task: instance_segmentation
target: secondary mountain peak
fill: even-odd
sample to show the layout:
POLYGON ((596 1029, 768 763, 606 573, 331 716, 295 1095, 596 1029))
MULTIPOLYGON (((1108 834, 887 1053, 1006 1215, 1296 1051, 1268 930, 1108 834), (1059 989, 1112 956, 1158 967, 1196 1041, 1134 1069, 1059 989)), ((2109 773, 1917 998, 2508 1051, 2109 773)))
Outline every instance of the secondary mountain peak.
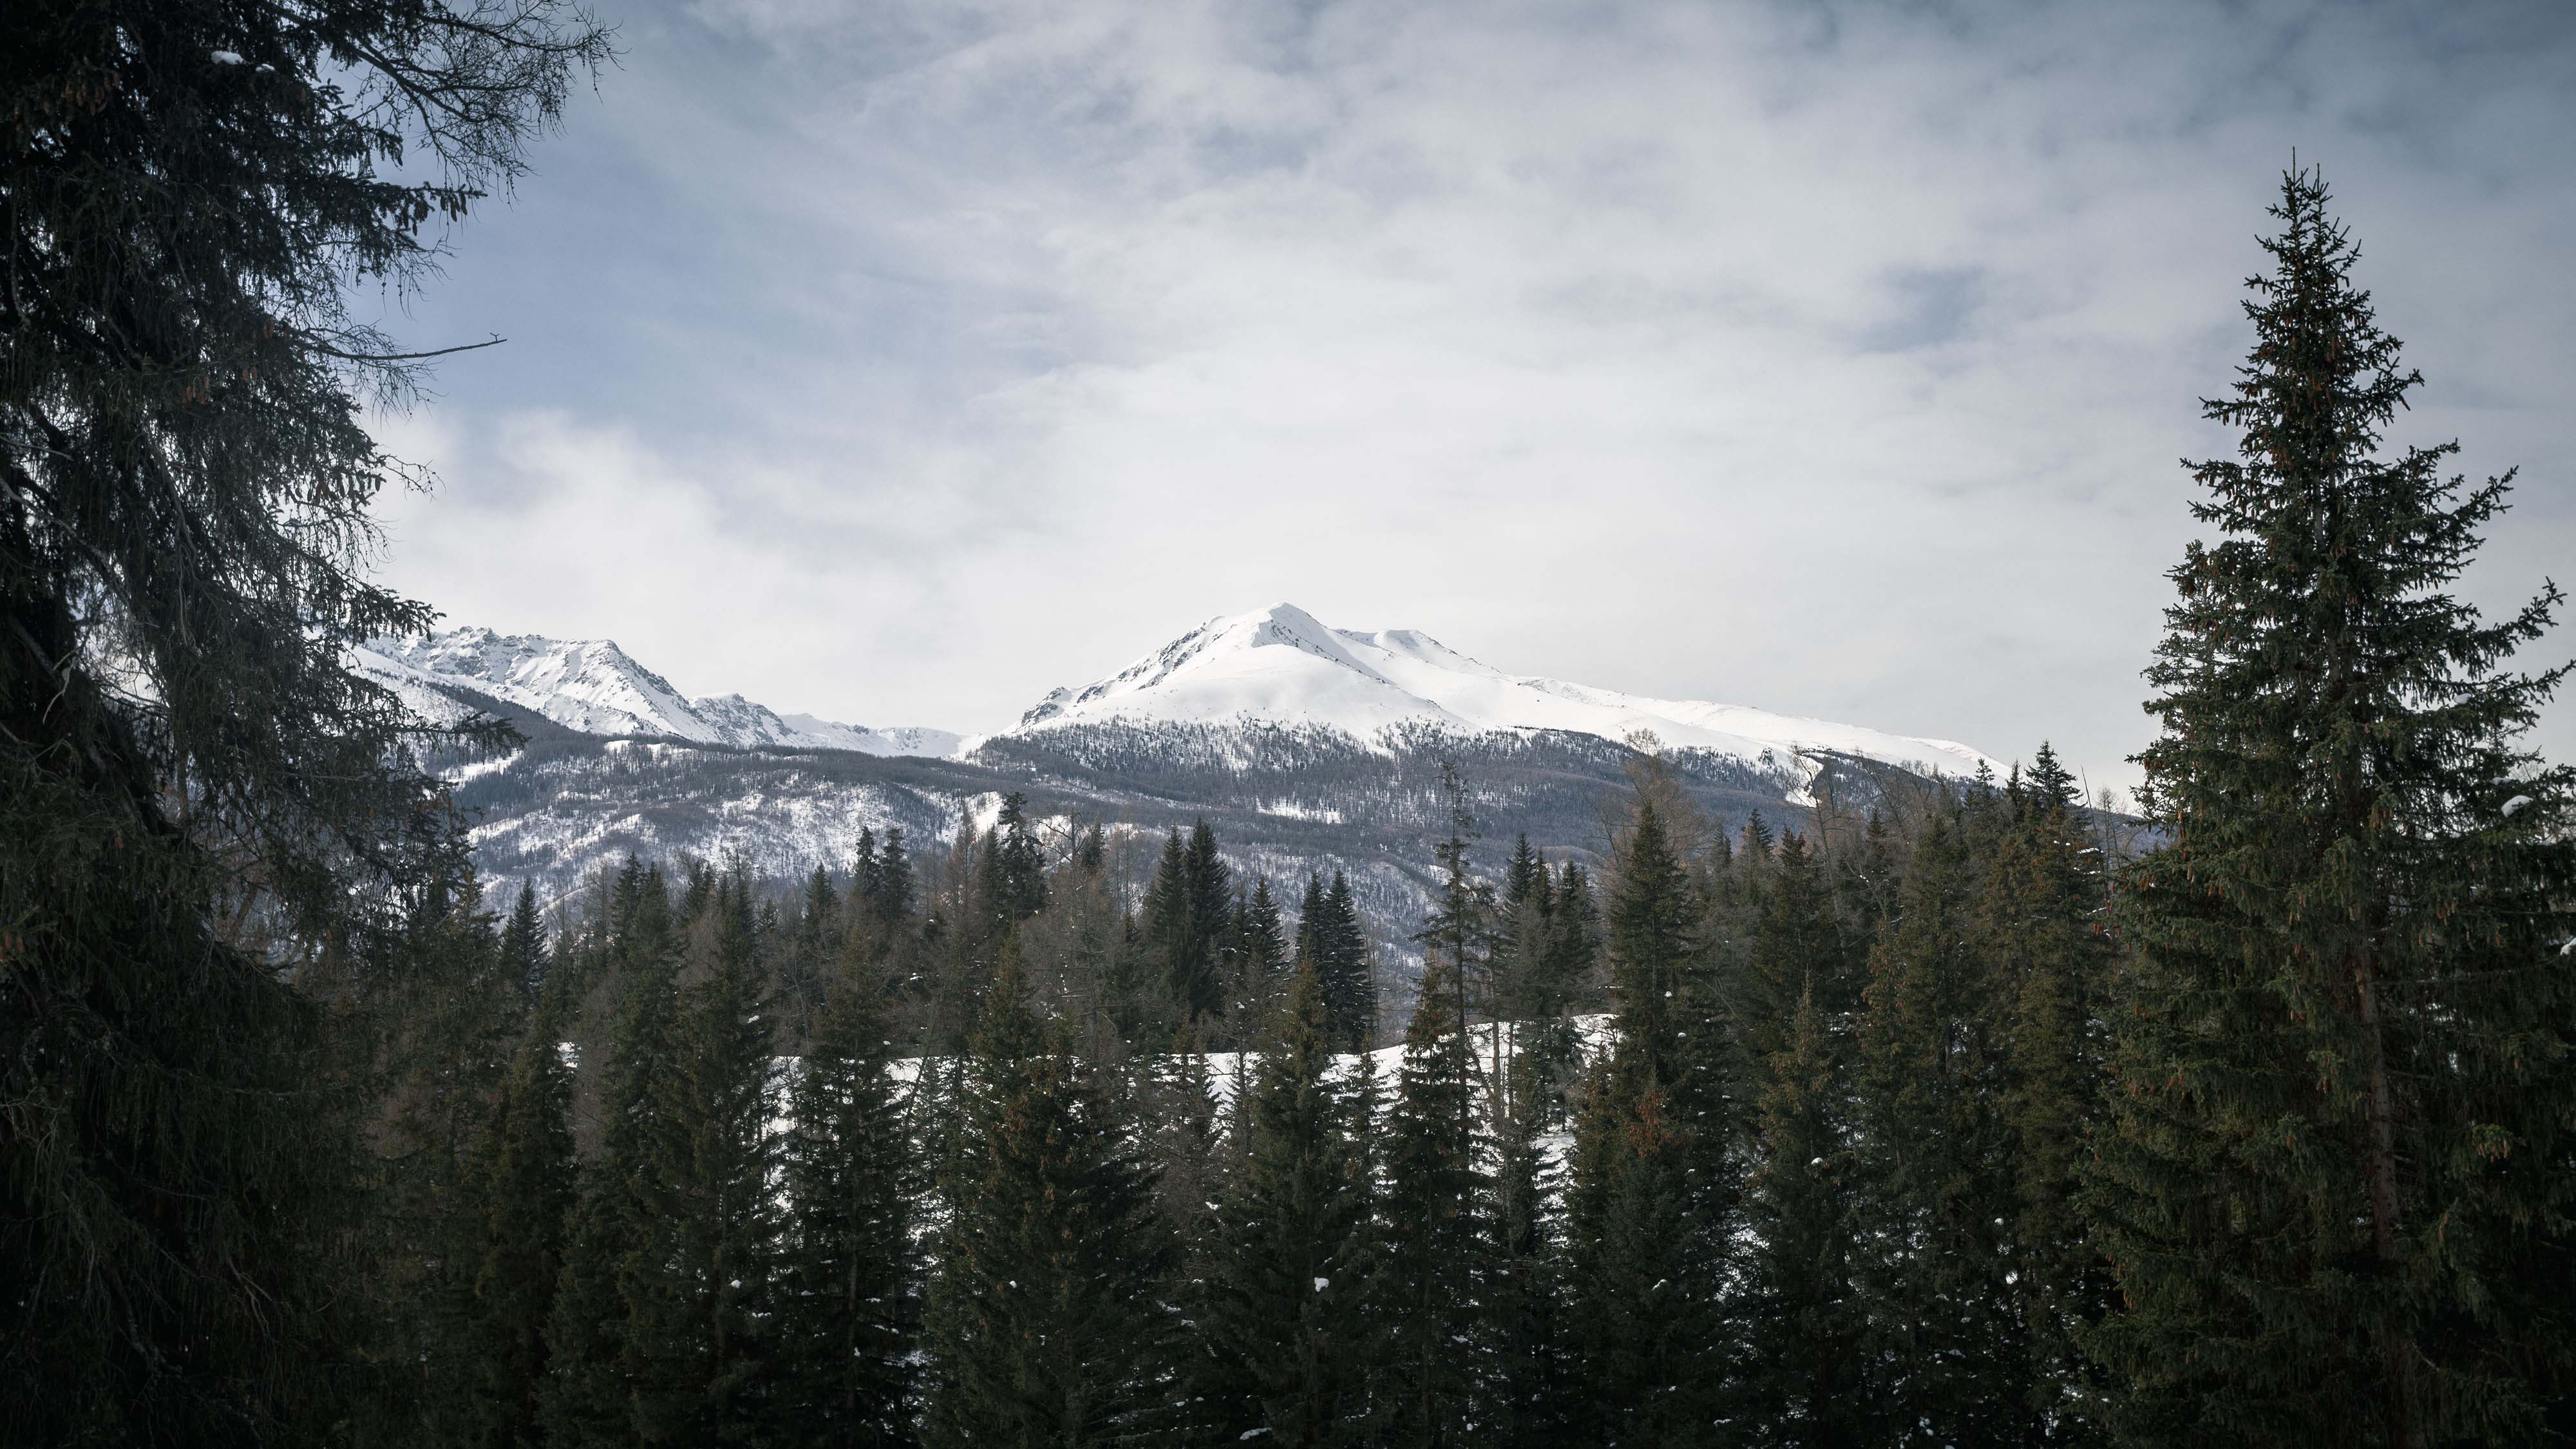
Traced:
POLYGON ((536 635, 506 635, 484 627, 464 626, 417 638, 379 640, 353 654, 356 669, 394 689, 418 715, 434 723, 451 723, 473 712, 473 702, 458 698, 459 689, 528 711, 579 733, 606 736, 647 736, 724 746, 851 750, 871 754, 946 754, 958 746, 959 735, 928 729, 879 730, 800 714, 782 715, 737 693, 690 699, 609 639, 560 641, 536 635))

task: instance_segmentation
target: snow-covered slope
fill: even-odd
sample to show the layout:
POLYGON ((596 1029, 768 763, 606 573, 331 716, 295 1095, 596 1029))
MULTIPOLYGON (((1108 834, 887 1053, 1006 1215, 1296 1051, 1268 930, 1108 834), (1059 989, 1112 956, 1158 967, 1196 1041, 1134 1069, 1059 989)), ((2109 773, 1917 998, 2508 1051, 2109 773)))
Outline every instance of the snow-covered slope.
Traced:
POLYGON ((956 750, 961 737, 950 732, 915 728, 878 730, 801 715, 783 716, 738 694, 689 699, 610 640, 561 641, 467 626, 408 640, 381 640, 354 653, 352 663, 361 672, 391 687, 416 711, 434 723, 450 723, 469 711, 442 688, 454 685, 518 706, 582 734, 655 736, 722 746, 847 750, 876 755, 944 755, 956 750))
POLYGON ((1029 736, 1091 724, 1279 724, 1334 730, 1366 742, 1402 725, 1460 732, 1563 730, 1622 740, 1643 729, 1667 744, 1754 760, 1828 751, 1957 775, 2000 764, 1967 745, 1711 702, 1661 700, 1547 678, 1508 675, 1411 630, 1361 631, 1329 628, 1297 606, 1283 603, 1258 612, 1215 619, 1108 678, 1078 690, 1058 689, 1026 714, 1012 735, 1029 736))

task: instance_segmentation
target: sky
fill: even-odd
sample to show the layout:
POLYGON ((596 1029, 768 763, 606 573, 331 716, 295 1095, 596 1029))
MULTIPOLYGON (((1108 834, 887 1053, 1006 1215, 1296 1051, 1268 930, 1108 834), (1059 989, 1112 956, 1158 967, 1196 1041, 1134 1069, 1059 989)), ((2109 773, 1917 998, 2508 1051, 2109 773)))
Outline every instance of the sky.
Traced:
MULTIPOLYGON (((2358 276, 2426 379, 2394 442, 2459 441, 2472 479, 2520 466, 2517 500, 2459 592, 2498 611, 2576 567, 2576 8, 2557 4, 1524 4, 1509 0, 867 0, 600 0, 623 55, 533 151, 533 173, 452 233, 442 275, 417 294, 364 299, 410 345, 509 340, 441 363, 426 403, 376 424, 391 449, 438 472, 437 490, 386 498, 380 574, 465 625, 618 643, 678 686, 871 725, 1003 728, 1053 686, 1100 678, 1209 617, 1289 600, 1341 628, 1418 628, 1495 667, 1661 697, 1711 699, 1967 742, 2006 759, 2051 741, 2097 785, 2133 785, 2148 664, 2191 522, 2185 460, 2233 451, 2197 401, 2224 389, 2251 336, 2239 304, 2285 166, 2319 164, 2364 251, 2358 276)), ((2555 759, 2576 757, 2576 701, 2553 708, 2538 741, 2555 759)), ((2561 627, 2529 663, 2576 655, 2576 627, 2561 627)))

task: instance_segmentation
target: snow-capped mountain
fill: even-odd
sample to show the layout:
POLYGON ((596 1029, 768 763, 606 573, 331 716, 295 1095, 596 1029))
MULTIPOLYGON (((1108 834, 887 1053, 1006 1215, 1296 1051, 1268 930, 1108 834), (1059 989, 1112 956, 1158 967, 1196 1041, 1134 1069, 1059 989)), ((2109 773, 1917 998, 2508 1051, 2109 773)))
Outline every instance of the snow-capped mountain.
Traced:
POLYGON ((413 710, 434 723, 451 723, 472 711, 452 690, 462 689, 529 711, 577 733, 602 736, 650 736, 740 748, 830 749, 877 755, 945 755, 956 749, 962 737, 950 732, 915 728, 879 730, 797 714, 784 716, 738 694, 689 699, 610 640, 559 641, 532 635, 504 635, 486 628, 463 627, 416 639, 382 640, 353 654, 357 670, 393 688, 413 710))
POLYGON ((609 641, 561 641, 469 628, 359 651, 354 662, 435 722, 490 708, 517 714, 528 744, 499 758, 443 757, 483 870, 564 894, 627 857, 737 859, 778 878, 846 867, 860 831, 894 829, 935 850, 1016 791, 1051 829, 1096 821, 1148 861, 1164 832, 1208 820, 1236 867, 1292 891, 1310 870, 1346 872, 1392 971, 1435 888, 1431 845, 1449 825, 1443 766, 1467 779, 1486 857, 1522 834, 1556 858, 1598 859, 1604 814, 1625 799, 1638 731, 1652 731, 1702 821, 1731 831, 1757 813, 1791 827, 1825 795, 1854 808, 1922 773, 1969 774, 1994 761, 1967 745, 1708 702, 1657 699, 1494 669, 1415 631, 1337 630, 1287 604, 1209 622, 1097 684, 1054 692, 1009 730, 968 738, 933 730, 878 730, 777 711, 735 694, 691 699, 609 641))
POLYGON ((1649 730, 1665 745, 1746 759, 1790 761, 1822 752, 1845 754, 1922 771, 1962 775, 2002 765, 1967 745, 1711 702, 1654 699, 1549 678, 1506 674, 1412 630, 1359 631, 1329 627, 1290 603, 1213 620, 1107 678, 1080 689, 1056 689, 1006 734, 1026 738, 1083 726, 1280 726, 1331 731, 1364 742, 1382 741, 1392 732, 1571 731, 1618 742, 1649 730))

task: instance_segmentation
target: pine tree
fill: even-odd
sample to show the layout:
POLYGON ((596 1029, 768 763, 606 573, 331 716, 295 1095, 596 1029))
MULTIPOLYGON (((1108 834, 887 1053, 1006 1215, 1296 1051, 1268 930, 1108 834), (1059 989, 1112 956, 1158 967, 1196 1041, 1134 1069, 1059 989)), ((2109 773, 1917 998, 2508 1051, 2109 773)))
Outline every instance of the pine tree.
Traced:
POLYGON ((1745 1276, 1750 1298, 1737 1320, 1745 1337, 1743 1374, 1729 1390, 1742 1411, 1770 1423, 1773 1442, 1843 1444, 1865 1441, 1870 1407, 1859 1395, 1863 1345, 1853 1285, 1857 1164, 1850 1159, 1850 1062, 1859 977, 1829 873, 1797 831, 1772 838, 1756 816, 1735 859, 1740 907, 1752 916, 1735 961, 1727 1008, 1755 1117, 1744 1213, 1756 1244, 1745 1276))
POLYGON ((1532 846, 1525 831, 1516 836, 1513 852, 1508 861, 1502 887, 1501 904, 1507 912, 1516 912, 1535 897, 1543 898, 1550 886, 1547 867, 1543 858, 1532 846))
POLYGON ((1749 1359, 1739 1394, 1761 1420, 1753 1442, 1832 1449, 1882 1442, 1887 1433, 1872 1421, 1881 1408, 1862 1395, 1862 1309, 1852 1287, 1852 1169, 1841 1119, 1842 1075, 1811 989, 1796 1001, 1778 1049, 1768 1059, 1758 1106, 1763 1158, 1751 1182, 1749 1219, 1759 1243, 1754 1256, 1749 1359))
POLYGON ((951 1216, 936 1242, 927 1323, 930 1382, 924 1437, 933 1446, 1083 1446, 1131 1442, 1150 1430, 1171 1378, 1170 1328, 1158 1295, 1172 1250, 1154 1209, 1154 1180, 1121 1104, 1101 1075, 1033 1013, 1016 947, 1005 950, 967 1072, 965 1144, 952 1167, 951 1216))
POLYGON ((1554 1061, 1527 1051, 1514 1056, 1505 1095, 1508 1105, 1495 1127, 1492 1207, 1486 1253, 1490 1263, 1477 1332, 1485 1358, 1484 1441, 1503 1449, 1537 1449, 1574 1442, 1579 1398, 1598 1387, 1581 1382, 1567 1305, 1568 1261, 1561 1214, 1556 1209, 1562 1179, 1541 1139, 1555 1124, 1554 1061))
POLYGON ((790 1049, 803 1042, 833 977, 848 931, 838 895, 827 872, 819 865, 810 872, 791 941, 779 957, 777 995, 785 1030, 784 1045, 790 1049))
POLYGON ((995 865, 994 906, 1005 922, 1013 925, 1039 913, 1047 904, 1045 853, 1027 818, 1025 793, 1015 791, 1005 794, 990 845, 995 865))
POLYGON ((1600 952, 1601 924, 1588 874, 1578 862, 1569 862, 1562 868, 1555 891, 1542 973, 1547 999, 1561 1001, 1566 1010, 1595 1009, 1599 991, 1590 984, 1600 952))
POLYGON ((1221 1247, 1209 1301, 1208 1337, 1227 1396, 1251 1408, 1246 1422, 1226 1427, 1225 1437, 1313 1449, 1361 1443, 1367 1400, 1368 1155, 1360 1103, 1351 1085, 1337 1080, 1319 982, 1310 962, 1296 969, 1242 1111, 1248 1117, 1249 1159, 1219 1209, 1215 1238, 1221 1247))
MULTIPOLYGON (((473 1269, 475 1378, 469 1400, 477 1421, 469 1440, 480 1449, 516 1449, 545 1442, 541 1402, 549 1361, 546 1331, 563 1266, 575 1196, 575 1160, 570 1118, 574 1082, 559 1043, 567 993, 560 979, 549 982, 515 1049, 477 1165, 482 1226, 479 1258, 473 1269)), ((506 968, 514 977, 525 969, 524 960, 504 949, 506 968)))
POLYGON ((653 1066, 639 1180, 649 1229, 630 1245, 621 1284, 630 1329, 624 1352, 631 1372, 635 1430, 644 1443, 765 1442, 774 1426, 773 1379, 776 1359, 774 1287, 781 1225, 774 1190, 776 1146, 767 1128, 775 1106, 776 1063, 749 881, 730 873, 716 886, 668 1035, 668 1055, 653 1066))
POLYGON ((373 996, 383 1035, 373 1074, 382 1083, 383 1103, 369 1133, 376 1169, 366 1222, 370 1293, 378 1316, 368 1349, 383 1370, 371 1403, 357 1406, 349 1432, 363 1441, 412 1442, 423 1437, 456 1443, 469 1433, 477 1341, 473 1293, 483 1217, 476 1161, 525 1011, 468 868, 459 859, 455 874, 432 880, 413 907, 411 923, 373 996))
POLYGON ((2120 901, 2130 959, 2117 983, 2114 1091, 2091 1206, 2126 1308, 2094 1340, 2128 1381, 2127 1433, 2143 1442, 2427 1444, 2526 1439, 2565 1402, 2576 1338, 2567 1331, 2576 1120, 2576 976, 2561 953, 2576 887, 2569 770, 2547 767, 2520 742, 2565 671, 2516 676, 2503 665, 2550 624, 2557 589, 2495 624, 2447 594, 2503 505, 2511 474, 2471 489, 2440 471, 2455 444, 2382 455, 2383 431, 2419 383, 2351 277, 2358 252, 2314 172, 2285 175, 2268 273, 2249 282, 2255 343, 2230 395, 2204 405, 2207 418, 2240 431, 2239 458, 2197 464, 2195 516, 2219 536, 2186 551, 2151 680, 2163 731, 2144 753, 2147 816, 2166 843, 2139 862, 2120 901))
POLYGON ((402 354, 347 310, 358 281, 401 288, 425 278, 435 250, 422 229, 455 221, 523 166, 523 142, 560 112, 573 71, 607 58, 608 39, 565 3, 470 15, 449 4, 348 3, 330 11, 174 6, 150 0, 27 0, 10 8, 0 71, 0 194, 8 198, 6 363, 0 371, 0 923, 6 922, 6 1010, 0 1010, 0 1422, 25 1441, 227 1444, 323 1429, 354 1338, 335 1309, 358 1300, 359 1117, 316 992, 370 989, 402 928, 403 905, 454 844, 444 785, 418 766, 400 700, 350 668, 352 645, 427 632, 432 611, 366 581, 375 493, 409 473, 369 436, 366 399, 401 398, 413 376, 402 354))
POLYGON ((1232 1003, 1228 1010, 1238 1023, 1234 1038, 1237 1045, 1251 1047, 1276 1016, 1290 961, 1279 908, 1266 878, 1259 878, 1241 902, 1234 931, 1236 969, 1232 1003))
POLYGON ((780 1264, 777 1304, 782 1438, 788 1443, 845 1449, 890 1449, 910 1442, 919 1291, 912 1198, 918 1179, 904 1103, 894 1084, 883 987, 854 948, 846 954, 828 991, 790 1094, 790 1129, 780 1152, 789 1217, 780 1264))
POLYGON ((2109 1312, 2112 1289, 2079 1207, 2080 1169, 2103 1111, 2102 986, 2112 975, 2110 939, 2103 927, 2105 880, 2075 798, 2073 779, 2044 744, 2023 783, 2022 804, 1983 872, 1974 938, 1990 978, 1990 1012, 2005 1069, 1996 1104, 2014 1191, 2007 1232, 2014 1263, 2011 1295, 2028 1366, 2022 1388, 2025 1442, 2099 1443, 2104 1385, 2100 1368, 2081 1353, 2077 1337, 2109 1312))
POLYGON ((536 1003, 544 992, 551 963, 545 929, 539 913, 532 880, 524 880, 501 938, 501 952, 506 974, 519 985, 530 1005, 536 1003))
POLYGON ((884 892, 883 867, 879 859, 877 838, 873 827, 862 825, 853 849, 850 895, 853 915, 862 917, 874 915, 884 892))
POLYGON ((1235 963, 1224 958, 1233 917, 1233 876, 1220 854, 1217 836, 1203 817, 1194 823, 1187 850, 1189 918, 1205 962, 1194 969, 1191 999, 1193 1010, 1206 1014, 1222 1013, 1224 1006, 1224 986, 1233 974, 1235 963))
POLYGON ((1479 1382, 1478 1305, 1483 1288, 1491 1183, 1479 1160, 1481 1134, 1474 1110, 1475 1066, 1470 1043, 1458 1026, 1465 990, 1454 962, 1436 956, 1427 962, 1420 997, 1404 1037, 1405 1054, 1384 1136, 1381 1262, 1372 1280, 1373 1316, 1381 1334, 1379 1404, 1381 1443, 1418 1449, 1459 1443, 1473 1422, 1479 1382))
POLYGON ((1325 1002, 1329 1030, 1340 1051, 1364 1050, 1375 1037, 1377 995, 1367 942, 1346 875, 1337 869, 1328 888, 1312 875, 1299 933, 1300 951, 1312 954, 1325 1002))
POLYGON ((1617 1014, 1615 1043, 1588 1085, 1578 1129, 1575 1183, 1569 1204, 1575 1320, 1590 1400, 1588 1436, 1609 1444, 1697 1443, 1706 1439, 1726 1367, 1720 1301, 1734 1213, 1725 1050, 1696 935, 1703 903, 1671 844, 1653 798, 1641 792, 1621 850, 1607 918, 1617 1014))
POLYGON ((1864 1008, 1856 1032, 1853 1084, 1860 1136, 1852 1165, 1862 1242, 1852 1281, 1869 1305, 1871 1396, 1886 1415, 1893 1442, 1927 1444, 2045 1442, 2025 1403, 2032 1382, 2010 1284, 2026 1267, 2015 1253, 2008 1227, 2019 1209, 2000 1106, 2005 1065, 1996 1016, 1998 985, 1968 929, 1977 872, 1958 827, 1937 814, 1912 845, 1902 886, 1872 952, 1864 1008))
POLYGON ((915 914, 917 890, 910 856, 900 827, 889 827, 882 839, 873 876, 873 889, 868 899, 876 919, 886 926, 909 924, 915 914))
POLYGON ((649 1143, 659 1135, 655 1081, 669 1055, 680 955, 667 886, 660 871, 630 859, 614 885, 608 923, 608 962, 617 995, 610 1052, 600 1073, 598 1146, 578 1168, 576 1204, 567 1234, 564 1263, 547 1324, 548 1368, 540 1396, 546 1442, 553 1449, 606 1449, 635 1442, 628 1286, 637 1252, 661 1230, 646 1199, 649 1143))
POLYGON ((1217 971, 1215 934, 1202 912, 1200 866, 1191 843, 1176 828, 1169 833, 1144 900, 1144 930, 1161 958, 1165 990, 1177 1023, 1222 1008, 1222 985, 1217 971))

